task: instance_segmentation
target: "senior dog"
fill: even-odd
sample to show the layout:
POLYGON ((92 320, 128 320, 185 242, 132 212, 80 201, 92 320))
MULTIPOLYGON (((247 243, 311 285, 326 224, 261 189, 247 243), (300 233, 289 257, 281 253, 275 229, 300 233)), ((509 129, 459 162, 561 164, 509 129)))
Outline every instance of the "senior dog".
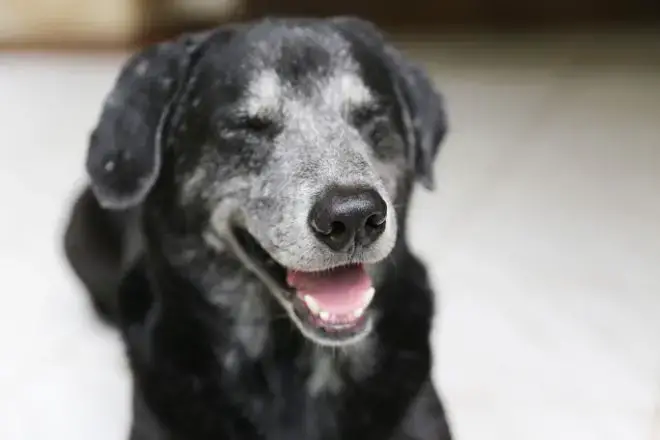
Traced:
POLYGON ((130 363, 134 390, 131 440, 450 440, 450 432, 441 401, 429 376, 432 364, 430 334, 435 302, 424 265, 408 250, 405 231, 408 202, 415 182, 433 188, 433 163, 447 128, 441 97, 424 72, 389 44, 373 24, 351 16, 321 19, 273 18, 224 26, 153 45, 131 57, 122 68, 91 136, 86 165, 90 183, 75 202, 64 239, 67 258, 102 316, 121 331, 130 363))

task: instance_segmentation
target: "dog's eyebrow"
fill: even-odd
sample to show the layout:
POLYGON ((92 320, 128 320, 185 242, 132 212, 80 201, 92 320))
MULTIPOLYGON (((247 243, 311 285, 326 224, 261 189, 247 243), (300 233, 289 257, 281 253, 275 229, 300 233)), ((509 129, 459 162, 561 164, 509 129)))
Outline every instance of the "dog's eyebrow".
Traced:
POLYGON ((362 123, 368 122, 378 117, 383 117, 387 115, 390 110, 390 107, 386 101, 381 99, 376 99, 362 104, 349 106, 346 110, 347 116, 355 123, 359 125, 362 123))
POLYGON ((332 105, 337 108, 348 107, 356 107, 368 104, 374 101, 374 97, 371 91, 357 74, 350 72, 341 72, 329 78, 327 84, 323 90, 323 95, 324 101, 332 105))
POLYGON ((265 70, 256 75, 246 88, 245 98, 241 101, 240 106, 242 112, 254 115, 274 112, 279 106, 282 94, 282 85, 279 77, 275 71, 271 70, 265 70))

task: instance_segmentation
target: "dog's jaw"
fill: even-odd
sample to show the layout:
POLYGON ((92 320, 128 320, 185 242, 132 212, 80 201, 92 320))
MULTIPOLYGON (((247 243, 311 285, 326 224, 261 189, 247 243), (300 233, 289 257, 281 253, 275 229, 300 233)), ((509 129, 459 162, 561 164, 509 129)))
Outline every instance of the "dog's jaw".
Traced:
MULTIPOLYGON (((272 295, 285 310, 290 311, 290 303, 286 298, 288 292, 282 292, 281 288, 238 246, 238 252, 234 251, 233 239, 226 236, 219 237, 215 232, 207 232, 205 236, 207 244, 224 258, 236 258, 251 276, 245 277, 233 281, 236 287, 249 289, 243 294, 228 297, 221 292, 217 294, 211 291, 210 296, 216 305, 224 309, 231 308, 234 319, 234 328, 235 342, 241 345, 240 351, 231 347, 219 353, 219 359, 224 368, 231 374, 238 374, 245 356, 250 360, 255 360, 262 356, 269 339, 269 324, 274 318, 270 314, 274 313, 272 308, 268 307, 268 295, 272 295)), ((353 380, 359 380, 367 377, 372 372, 377 359, 377 339, 371 328, 359 338, 350 342, 333 346, 322 341, 316 341, 316 336, 294 320, 289 317, 303 337, 312 343, 305 344, 311 355, 311 368, 306 383, 306 391, 311 398, 317 398, 325 394, 336 394, 342 391, 345 381, 344 375, 347 371, 353 380)), ((369 266, 378 273, 376 266, 369 266)), ((378 317, 374 314, 374 323, 378 317)))
POLYGON ((294 293, 274 277, 269 271, 265 269, 263 263, 257 260, 254 256, 249 254, 233 232, 231 227, 226 227, 224 235, 218 235, 216 231, 210 230, 205 233, 206 242, 216 250, 221 252, 233 254, 237 260, 263 284, 268 292, 274 297, 293 323, 305 338, 320 346, 335 348, 346 347, 360 342, 372 333, 374 322, 374 318, 372 313, 365 314, 363 323, 360 331, 341 338, 322 337, 308 326, 299 315, 300 311, 295 307, 297 299, 294 293))

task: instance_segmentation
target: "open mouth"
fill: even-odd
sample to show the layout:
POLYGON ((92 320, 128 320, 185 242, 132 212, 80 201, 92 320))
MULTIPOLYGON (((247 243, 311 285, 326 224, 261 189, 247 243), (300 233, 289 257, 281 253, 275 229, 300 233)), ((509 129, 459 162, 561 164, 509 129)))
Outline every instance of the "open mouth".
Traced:
POLYGON ((254 271, 270 289, 287 311, 293 321, 305 336, 322 345, 336 346, 349 344, 360 340, 370 332, 372 325, 372 317, 369 307, 375 294, 375 290, 363 264, 353 264, 330 268, 323 271, 309 272, 287 269, 274 260, 244 228, 233 227, 230 239, 232 247, 244 264, 254 271))

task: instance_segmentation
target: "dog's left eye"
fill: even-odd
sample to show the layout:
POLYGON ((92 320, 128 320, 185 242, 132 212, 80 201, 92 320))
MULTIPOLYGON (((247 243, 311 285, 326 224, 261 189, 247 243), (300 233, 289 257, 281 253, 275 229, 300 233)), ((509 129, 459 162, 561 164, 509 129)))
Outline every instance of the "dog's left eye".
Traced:
POLYGON ((387 137, 390 131, 390 126, 388 122, 388 111, 387 107, 381 106, 367 106, 353 110, 350 115, 350 121, 354 126, 374 143, 377 144, 387 137))
POLYGON ((349 116, 350 120, 356 127, 361 128, 376 121, 376 120, 384 118, 386 116, 387 112, 385 108, 380 106, 367 106, 355 109, 351 112, 349 116))

